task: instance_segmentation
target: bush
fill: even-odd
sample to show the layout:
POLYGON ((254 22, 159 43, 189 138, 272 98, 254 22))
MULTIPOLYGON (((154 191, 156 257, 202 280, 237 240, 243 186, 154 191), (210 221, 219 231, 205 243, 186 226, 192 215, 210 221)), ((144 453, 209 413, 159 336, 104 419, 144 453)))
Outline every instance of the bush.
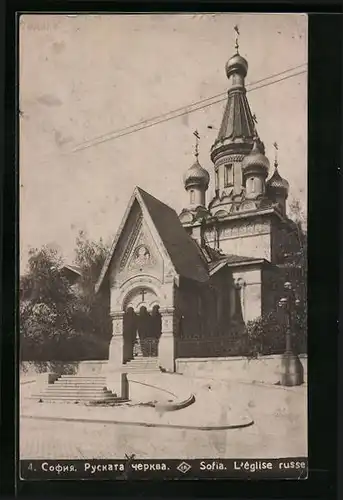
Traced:
POLYGON ((285 330, 278 317, 275 313, 269 313, 269 314, 248 322, 246 327, 247 347, 247 357, 256 357, 262 355, 281 354, 285 349, 285 330))
MULTIPOLYGON (((275 311, 247 323, 246 329, 246 339, 244 343, 244 347, 247 356, 253 358, 259 356, 277 354, 281 354, 285 351, 286 343, 286 325, 283 317, 275 311)), ((303 354, 307 353, 307 314, 306 309, 298 312, 293 319, 293 325, 291 331, 291 343, 293 352, 299 354, 303 354)))

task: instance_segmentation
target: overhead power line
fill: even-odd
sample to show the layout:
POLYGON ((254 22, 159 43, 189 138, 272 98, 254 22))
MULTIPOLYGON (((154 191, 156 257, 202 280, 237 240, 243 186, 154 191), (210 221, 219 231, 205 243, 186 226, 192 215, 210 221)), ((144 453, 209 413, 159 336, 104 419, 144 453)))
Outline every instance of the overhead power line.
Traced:
MULTIPOLYGON (((192 103, 159 115, 141 121, 126 127, 109 132, 79 144, 71 152, 77 152, 99 144, 114 140, 141 130, 163 123, 208 107, 224 101, 227 99, 227 91, 221 93, 192 103), (226 97, 213 101, 215 98, 226 95, 224 96, 226 97)), ((307 66, 307 62, 275 74, 274 74, 257 81, 247 84, 247 91, 250 92, 260 89, 294 77, 306 73, 306 69, 269 82, 267 81, 295 70, 302 67, 307 66), (258 84, 263 82, 267 82, 259 86, 258 84), (250 89, 249 87, 255 87, 250 89)))
MULTIPOLYGON (((207 98, 200 100, 194 102, 172 110, 163 114, 160 114, 138 122, 134 124, 97 136, 89 140, 83 142, 76 146, 77 147, 82 146, 100 139, 117 134, 152 121, 157 120, 186 109, 211 100, 227 94, 227 91, 225 91, 207 98)), ((245 86, 248 88, 251 86, 256 85, 272 78, 277 77, 295 70, 307 65, 307 62, 287 69, 281 72, 276 73, 264 78, 248 84, 245 86)))

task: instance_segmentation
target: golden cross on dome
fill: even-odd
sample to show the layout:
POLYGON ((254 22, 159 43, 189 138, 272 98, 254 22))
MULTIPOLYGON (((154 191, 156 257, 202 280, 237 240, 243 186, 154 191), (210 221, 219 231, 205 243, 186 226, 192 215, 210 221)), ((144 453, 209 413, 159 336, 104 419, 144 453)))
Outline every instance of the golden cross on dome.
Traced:
POLYGON ((193 133, 193 134, 196 138, 195 151, 195 157, 198 158, 199 154, 199 144, 200 136, 197 130, 196 129, 193 133))
POLYGON ((235 25, 234 28, 235 34, 236 32, 235 48, 238 54, 239 46, 238 41, 240 33, 239 30, 238 25, 235 25))
POLYGON ((254 136, 257 136, 256 124, 258 123, 257 118, 255 113, 252 114, 253 126, 254 132, 254 136))
POLYGON ((278 155, 277 150, 278 152, 278 145, 276 141, 275 143, 274 141, 273 146, 275 150, 275 157, 274 164, 276 168, 278 164, 278 155))

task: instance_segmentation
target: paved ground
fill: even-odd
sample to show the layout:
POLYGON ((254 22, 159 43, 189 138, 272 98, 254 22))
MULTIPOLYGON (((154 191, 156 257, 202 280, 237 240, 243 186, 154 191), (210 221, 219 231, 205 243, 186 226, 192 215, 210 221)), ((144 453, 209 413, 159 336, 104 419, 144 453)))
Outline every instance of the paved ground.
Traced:
MULTIPOLYGON (((49 421, 36 419, 22 418, 20 426, 20 446, 21 458, 69 459, 84 458, 119 458, 132 453, 141 458, 194 458, 198 457, 211 458, 248 458, 298 456, 307 456, 307 392, 306 387, 290 389, 238 383, 232 384, 217 381, 203 380, 195 380, 194 391, 207 389, 216 395, 216 399, 221 402, 216 411, 212 406, 207 409, 212 421, 221 422, 220 408, 228 408, 239 404, 241 408, 247 408, 255 423, 248 428, 207 431, 201 430, 143 427, 86 422, 49 421)), ((199 419, 199 411, 195 405, 185 410, 180 410, 176 413, 187 411, 187 422, 196 424, 199 419)), ((50 404, 52 417, 57 408, 50 404)), ((203 405, 202 413, 207 411, 203 405)), ((129 412, 127 420, 131 419, 129 412)))

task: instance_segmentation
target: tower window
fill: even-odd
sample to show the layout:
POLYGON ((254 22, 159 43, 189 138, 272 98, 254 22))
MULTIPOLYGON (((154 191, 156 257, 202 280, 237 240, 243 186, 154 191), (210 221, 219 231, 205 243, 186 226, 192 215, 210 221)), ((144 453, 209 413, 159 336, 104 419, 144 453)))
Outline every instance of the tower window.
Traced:
POLYGON ((225 165, 224 176, 224 183, 225 187, 233 185, 233 164, 231 163, 225 165))
POLYGON ((219 172, 218 168, 215 172, 215 189, 218 190, 219 190, 219 172))
POLYGON ((195 193, 193 189, 190 191, 190 202, 193 203, 195 202, 195 193))
POLYGON ((255 193, 255 178, 252 178, 251 181, 251 192, 255 193))

